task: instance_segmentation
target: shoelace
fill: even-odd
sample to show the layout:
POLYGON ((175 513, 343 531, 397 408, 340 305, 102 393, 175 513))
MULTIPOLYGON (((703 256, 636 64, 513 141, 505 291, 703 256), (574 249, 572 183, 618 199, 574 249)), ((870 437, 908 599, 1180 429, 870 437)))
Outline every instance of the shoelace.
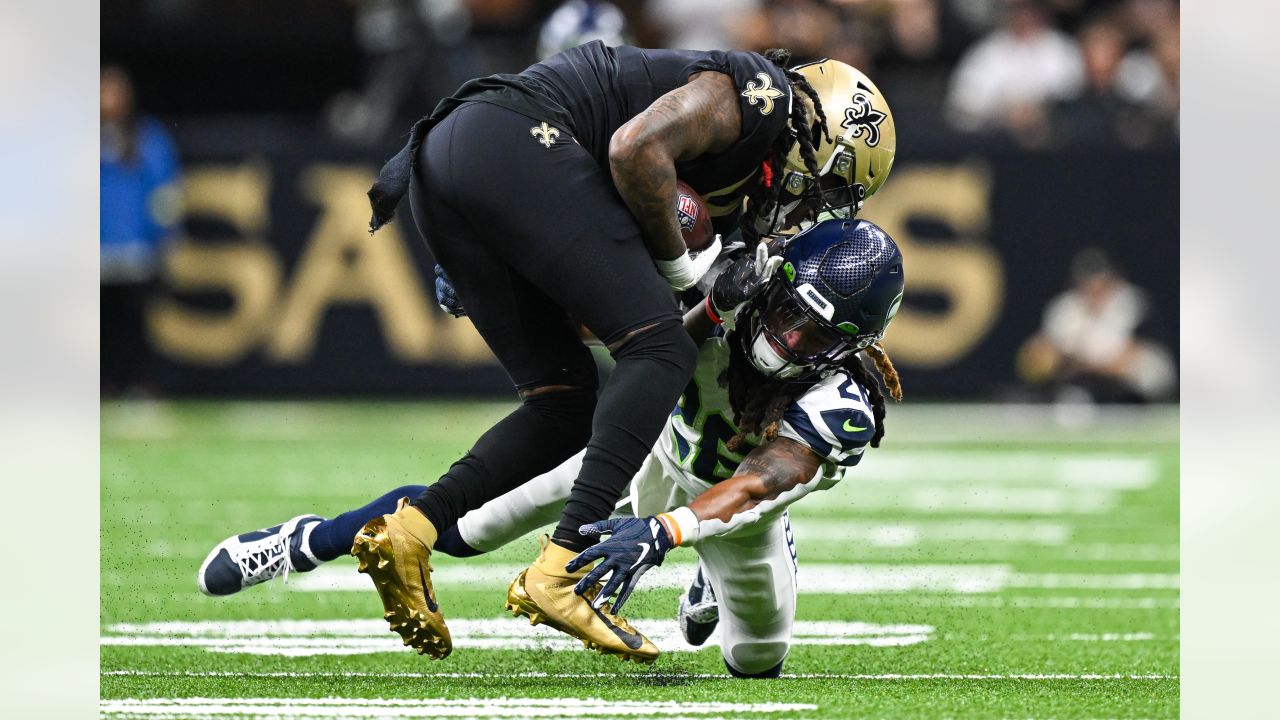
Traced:
POLYGON ((241 570, 242 576, 251 580, 250 585, 266 582, 282 575, 282 580, 286 585, 291 563, 288 560, 287 537, 282 541, 278 539, 283 535, 258 541, 261 547, 253 545, 243 554, 233 558, 241 570))

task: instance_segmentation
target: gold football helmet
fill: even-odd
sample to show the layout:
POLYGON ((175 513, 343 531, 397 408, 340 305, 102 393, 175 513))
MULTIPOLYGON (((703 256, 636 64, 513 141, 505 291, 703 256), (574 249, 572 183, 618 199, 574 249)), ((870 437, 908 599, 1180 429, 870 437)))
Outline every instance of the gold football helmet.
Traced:
MULTIPOLYGON (((831 142, 820 131, 813 134, 818 165, 821 169, 817 182, 817 191, 821 193, 825 211, 840 217, 851 217, 885 183, 893 164, 896 147, 896 133, 893 118, 887 102, 876 86, 864 73, 843 62, 828 59, 791 68, 805 77, 819 96, 827 120, 826 130, 831 142)), ((784 179, 784 191, 795 196, 801 196, 813 190, 814 180, 805 166, 797 143, 787 158, 784 179)), ((819 130, 811 102, 804 92, 795 92, 815 119, 814 129, 819 130)))

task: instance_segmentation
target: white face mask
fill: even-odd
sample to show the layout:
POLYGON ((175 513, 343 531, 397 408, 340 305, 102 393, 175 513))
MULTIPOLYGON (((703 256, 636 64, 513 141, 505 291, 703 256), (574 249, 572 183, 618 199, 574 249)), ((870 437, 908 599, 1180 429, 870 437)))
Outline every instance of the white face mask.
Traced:
POLYGON ((760 332, 752 343, 750 359, 756 369, 767 376, 778 378, 790 378, 798 376, 807 369, 805 366, 790 362, 779 354, 770 343, 764 332, 760 332))

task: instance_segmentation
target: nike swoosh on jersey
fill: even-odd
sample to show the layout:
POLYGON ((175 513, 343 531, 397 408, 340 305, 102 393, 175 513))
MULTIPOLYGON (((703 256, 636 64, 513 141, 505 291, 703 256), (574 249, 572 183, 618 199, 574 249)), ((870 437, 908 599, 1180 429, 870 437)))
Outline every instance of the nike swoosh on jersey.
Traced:
POLYGON ((842 427, 845 431, 850 432, 860 432, 864 431, 868 429, 867 427, 856 427, 852 425, 850 420, 845 420, 842 427))

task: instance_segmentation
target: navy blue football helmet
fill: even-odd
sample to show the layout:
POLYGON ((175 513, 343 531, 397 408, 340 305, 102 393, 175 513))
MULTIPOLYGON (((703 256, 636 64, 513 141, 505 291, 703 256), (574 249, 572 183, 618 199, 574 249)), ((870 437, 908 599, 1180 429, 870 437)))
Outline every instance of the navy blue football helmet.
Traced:
POLYGON ((832 372, 850 356, 881 339, 902 302, 904 287, 903 258, 897 245, 882 228, 867 220, 855 219, 827 219, 786 240, 781 249, 784 264, 746 310, 747 323, 738 326, 746 332, 744 349, 757 370, 772 378, 800 379, 832 372))

